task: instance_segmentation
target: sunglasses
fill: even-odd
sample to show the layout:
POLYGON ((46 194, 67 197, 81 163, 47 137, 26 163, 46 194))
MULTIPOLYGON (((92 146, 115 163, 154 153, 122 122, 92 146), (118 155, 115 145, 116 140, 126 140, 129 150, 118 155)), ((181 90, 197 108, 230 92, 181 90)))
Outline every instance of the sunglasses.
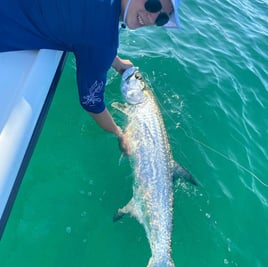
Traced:
POLYGON ((162 8, 162 5, 160 1, 158 0, 147 0, 144 5, 144 6, 146 10, 147 11, 151 13, 155 13, 160 12, 155 21, 155 25, 160 26, 162 26, 166 24, 169 20, 169 15, 167 13, 163 12, 161 12, 162 8))

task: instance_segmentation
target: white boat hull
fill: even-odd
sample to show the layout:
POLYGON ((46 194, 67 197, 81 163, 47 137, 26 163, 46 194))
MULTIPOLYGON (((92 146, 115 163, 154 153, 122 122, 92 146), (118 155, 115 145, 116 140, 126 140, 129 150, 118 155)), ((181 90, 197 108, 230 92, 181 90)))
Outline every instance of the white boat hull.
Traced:
POLYGON ((30 157, 31 151, 38 136, 40 124, 47 110, 50 99, 52 87, 57 84, 65 57, 64 53, 60 51, 44 50, 36 51, 24 51, 0 53, 0 200, 0 238, 8 217, 28 162, 30 157))

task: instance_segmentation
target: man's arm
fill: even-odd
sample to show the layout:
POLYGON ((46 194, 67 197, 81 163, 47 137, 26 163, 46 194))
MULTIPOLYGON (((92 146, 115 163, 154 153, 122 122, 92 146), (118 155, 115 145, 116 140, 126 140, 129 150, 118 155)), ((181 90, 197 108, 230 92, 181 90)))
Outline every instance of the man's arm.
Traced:
POLYGON ((99 113, 93 113, 89 112, 89 113, 91 116, 101 128, 108 132, 110 132, 114 134, 118 137, 119 143, 119 144, 121 151, 125 153, 126 155, 130 155, 130 148, 127 139, 126 135, 123 132, 119 126, 117 126, 112 117, 107 109, 106 108, 103 112, 99 113))
MULTIPOLYGON (((108 132, 115 134, 118 138, 121 151, 127 155, 130 155, 130 148, 127 139, 126 135, 124 134, 122 130, 115 122, 107 109, 105 108, 104 112, 99 113, 95 113, 89 112, 91 116, 101 128, 108 132)), ((121 74, 127 69, 133 66, 133 64, 131 61, 122 59, 118 56, 116 56, 112 64, 112 66, 117 72, 121 74)))
POLYGON ((131 61, 122 59, 118 56, 116 56, 112 64, 112 66, 117 72, 121 74, 127 69, 133 66, 133 63, 131 61))

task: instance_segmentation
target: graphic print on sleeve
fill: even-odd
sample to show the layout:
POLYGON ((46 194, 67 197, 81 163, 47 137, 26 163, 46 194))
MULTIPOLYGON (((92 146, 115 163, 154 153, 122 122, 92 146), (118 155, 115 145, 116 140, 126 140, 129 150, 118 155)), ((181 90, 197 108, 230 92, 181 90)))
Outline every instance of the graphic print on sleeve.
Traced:
POLYGON ((82 104, 86 106, 95 106, 102 102, 103 86, 103 81, 99 82, 96 80, 91 86, 88 91, 88 94, 83 96, 83 99, 82 104))

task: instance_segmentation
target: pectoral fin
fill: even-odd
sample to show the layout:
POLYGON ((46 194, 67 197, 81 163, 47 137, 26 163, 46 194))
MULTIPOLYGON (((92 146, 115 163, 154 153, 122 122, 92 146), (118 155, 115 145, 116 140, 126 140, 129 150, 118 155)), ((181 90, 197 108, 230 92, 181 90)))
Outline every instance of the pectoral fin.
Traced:
POLYGON ((128 115, 128 108, 126 104, 124 104, 117 102, 113 102, 112 105, 112 107, 118 110, 127 115, 128 115))
POLYGON ((197 186, 198 184, 197 182, 191 174, 184 168, 178 163, 174 161, 173 166, 173 179, 175 180, 179 178, 181 178, 197 186))

